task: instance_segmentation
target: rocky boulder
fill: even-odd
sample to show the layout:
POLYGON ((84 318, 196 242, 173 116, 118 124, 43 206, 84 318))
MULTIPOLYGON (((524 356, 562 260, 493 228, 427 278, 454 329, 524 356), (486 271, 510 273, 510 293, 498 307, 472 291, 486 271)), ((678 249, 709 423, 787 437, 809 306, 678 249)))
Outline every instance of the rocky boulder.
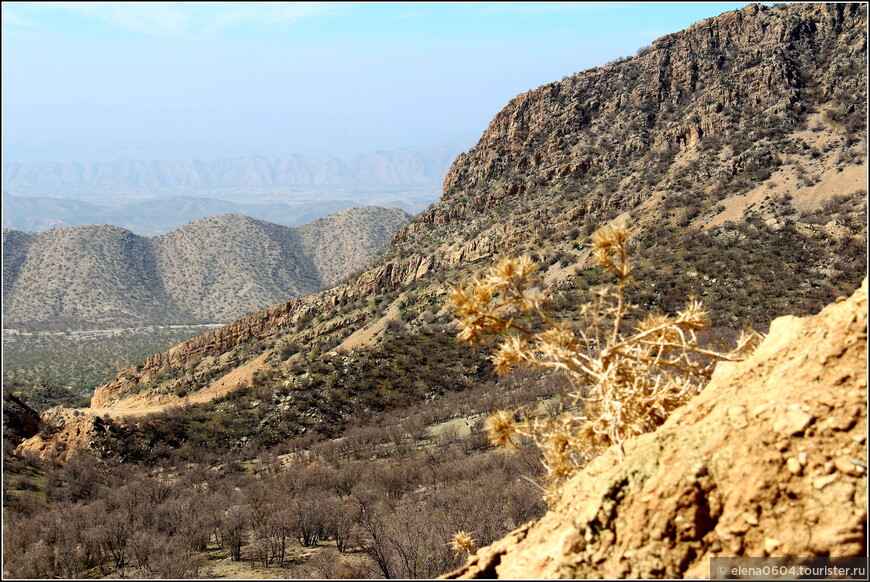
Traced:
POLYGON ((691 402, 677 411, 655 432, 627 441, 623 463, 614 449, 597 458, 567 484, 560 502, 539 521, 527 524, 473 556, 448 578, 696 578, 709 576, 709 558, 748 556, 866 556, 867 508, 867 280, 849 299, 840 299, 811 318, 781 317, 775 320, 766 339, 746 362, 719 365, 709 385, 691 402))

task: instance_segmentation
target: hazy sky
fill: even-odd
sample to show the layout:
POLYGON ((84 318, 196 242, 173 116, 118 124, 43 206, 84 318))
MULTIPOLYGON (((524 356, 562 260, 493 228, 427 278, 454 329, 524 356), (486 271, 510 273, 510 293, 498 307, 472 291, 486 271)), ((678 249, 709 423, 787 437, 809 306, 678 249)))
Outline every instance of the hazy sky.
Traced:
POLYGON ((747 3, 169 3, 2 3, 3 156, 5 161, 94 160, 179 157, 209 159, 243 154, 348 154, 395 148, 421 149, 442 144, 473 145, 494 115, 518 94, 628 54, 667 33, 678 31, 699 20, 738 8, 747 3))

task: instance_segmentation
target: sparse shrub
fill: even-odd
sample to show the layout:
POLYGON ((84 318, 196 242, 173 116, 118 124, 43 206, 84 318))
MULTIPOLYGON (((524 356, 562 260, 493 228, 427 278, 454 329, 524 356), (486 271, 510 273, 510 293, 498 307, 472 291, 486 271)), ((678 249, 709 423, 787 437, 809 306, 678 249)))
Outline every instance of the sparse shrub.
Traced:
POLYGON ((385 327, 387 331, 392 334, 398 334, 404 332, 406 328, 405 324, 401 321, 394 318, 390 318, 386 323, 385 327))
POLYGON ((544 497, 550 502, 557 500, 560 484, 603 450, 615 443, 622 452, 622 443, 630 437, 651 431, 664 422, 670 412, 696 394, 711 376, 716 360, 738 361, 746 357, 761 337, 755 332, 742 333, 733 350, 721 352, 701 347, 697 334, 709 326, 707 315, 698 299, 691 298, 685 308, 674 315, 640 314, 631 325, 627 321, 636 309, 626 301, 625 288, 633 279, 626 244, 628 234, 624 224, 597 230, 592 239, 595 261, 616 278, 616 286, 604 285, 592 290, 592 299, 580 307, 581 320, 575 323, 554 321, 544 310, 542 300, 527 289, 538 266, 529 257, 509 258, 498 263, 487 276, 465 288, 458 286, 452 290, 450 301, 462 328, 457 337, 467 343, 481 343, 489 333, 504 338, 491 358, 497 373, 506 374, 516 367, 536 367, 561 372, 569 378, 568 407, 557 416, 531 414, 528 410, 495 412, 486 423, 493 444, 513 444, 516 436, 530 437, 542 449, 548 482, 544 497))

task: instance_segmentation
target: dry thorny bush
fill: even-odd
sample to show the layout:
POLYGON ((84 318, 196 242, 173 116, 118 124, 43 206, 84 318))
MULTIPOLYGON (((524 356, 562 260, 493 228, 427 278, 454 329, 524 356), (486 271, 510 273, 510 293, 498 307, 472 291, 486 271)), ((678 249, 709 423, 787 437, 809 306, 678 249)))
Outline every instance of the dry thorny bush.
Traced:
POLYGON ((514 444, 514 437, 529 437, 542 449, 547 480, 543 495, 549 504, 557 500, 563 482, 608 446, 617 446, 621 457, 624 440, 653 430, 665 421, 670 412, 698 393, 711 377, 715 362, 744 360, 762 338, 756 331, 744 330, 733 349, 722 351, 704 347, 712 342, 700 343, 698 334, 709 327, 707 316, 699 300, 690 298, 685 308, 674 315, 644 314, 626 299, 626 287, 634 282, 627 247, 628 230, 624 224, 602 227, 592 235, 593 260, 616 278, 616 284, 593 288, 590 301, 580 306, 580 322, 555 321, 546 311, 546 300, 532 287, 537 266, 528 256, 501 260, 484 278, 452 290, 450 302, 460 322, 459 340, 480 344, 489 333, 502 339, 492 358, 497 373, 505 374, 515 367, 538 367, 563 373, 569 378, 566 405, 556 414, 536 414, 534 404, 516 411, 498 410, 487 419, 487 431, 494 445, 514 444))

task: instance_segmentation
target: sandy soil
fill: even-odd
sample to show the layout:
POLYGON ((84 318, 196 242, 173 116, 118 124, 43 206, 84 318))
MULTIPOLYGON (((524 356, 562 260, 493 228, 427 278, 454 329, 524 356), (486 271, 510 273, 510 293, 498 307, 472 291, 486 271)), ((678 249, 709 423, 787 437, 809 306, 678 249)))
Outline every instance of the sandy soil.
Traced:
POLYGON ((379 319, 369 326, 356 331, 344 340, 340 345, 335 348, 335 352, 342 352, 369 346, 373 345, 375 339, 385 328, 388 322, 399 317, 400 313, 400 306, 404 300, 405 294, 403 293, 391 304, 384 316, 379 319))

